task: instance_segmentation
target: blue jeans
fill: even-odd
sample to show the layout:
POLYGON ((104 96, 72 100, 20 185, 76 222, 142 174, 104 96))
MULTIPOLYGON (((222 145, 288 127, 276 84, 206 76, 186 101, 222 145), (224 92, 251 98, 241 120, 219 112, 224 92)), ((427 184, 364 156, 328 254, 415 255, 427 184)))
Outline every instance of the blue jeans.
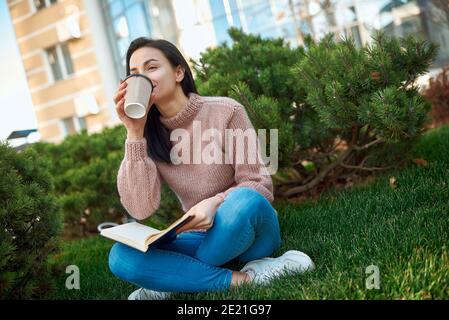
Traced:
POLYGON ((269 256, 280 246, 281 242, 279 225, 276 213, 270 203, 259 193, 253 189, 245 187, 239 187, 232 191, 218 208, 215 217, 213 226, 206 232, 183 232, 177 235, 175 239, 170 242, 162 242, 149 247, 148 251, 144 253, 128 246, 118 243, 114 244, 109 255, 109 266, 112 273, 121 279, 147 289, 170 292, 189 292, 224 291, 229 289, 233 271, 219 266, 235 259, 239 262, 245 262, 269 256))

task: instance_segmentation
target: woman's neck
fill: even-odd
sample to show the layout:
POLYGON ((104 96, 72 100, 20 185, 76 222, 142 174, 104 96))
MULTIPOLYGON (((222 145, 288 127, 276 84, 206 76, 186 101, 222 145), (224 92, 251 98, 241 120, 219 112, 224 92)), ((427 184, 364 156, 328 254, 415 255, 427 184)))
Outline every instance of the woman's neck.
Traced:
POLYGON ((183 109, 186 104, 188 103, 189 99, 189 98, 185 96, 185 95, 180 87, 179 86, 175 92, 175 93, 171 100, 170 100, 166 102, 162 102, 157 105, 158 109, 163 117, 166 118, 170 118, 174 116, 183 109))

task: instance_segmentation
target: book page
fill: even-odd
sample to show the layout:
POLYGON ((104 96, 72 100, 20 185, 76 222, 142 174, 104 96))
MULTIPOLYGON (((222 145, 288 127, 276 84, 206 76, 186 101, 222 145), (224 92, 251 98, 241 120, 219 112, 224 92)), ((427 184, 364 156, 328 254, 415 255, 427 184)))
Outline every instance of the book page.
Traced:
POLYGON ((176 229, 185 224, 195 217, 191 215, 189 216, 183 216, 177 220, 164 230, 159 230, 136 222, 128 223, 101 230, 101 235, 111 239, 125 244, 143 252, 147 251, 149 245, 155 242, 170 238, 176 235, 176 229))
POLYGON ((158 234, 162 231, 156 229, 136 222, 124 224, 114 227, 102 230, 101 235, 117 241, 122 242, 139 249, 145 248, 147 239, 154 235, 158 234))

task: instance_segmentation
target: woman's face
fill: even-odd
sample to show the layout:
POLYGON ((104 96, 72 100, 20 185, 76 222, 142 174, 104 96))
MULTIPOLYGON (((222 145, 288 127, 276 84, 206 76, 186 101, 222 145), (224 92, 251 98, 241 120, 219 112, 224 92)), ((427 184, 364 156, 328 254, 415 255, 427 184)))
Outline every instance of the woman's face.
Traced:
POLYGON ((130 74, 137 73, 146 75, 153 82, 153 91, 155 95, 154 103, 169 101, 174 95, 177 88, 184 76, 184 69, 179 65, 175 70, 168 60, 159 49, 148 47, 142 47, 133 52, 130 58, 130 74))

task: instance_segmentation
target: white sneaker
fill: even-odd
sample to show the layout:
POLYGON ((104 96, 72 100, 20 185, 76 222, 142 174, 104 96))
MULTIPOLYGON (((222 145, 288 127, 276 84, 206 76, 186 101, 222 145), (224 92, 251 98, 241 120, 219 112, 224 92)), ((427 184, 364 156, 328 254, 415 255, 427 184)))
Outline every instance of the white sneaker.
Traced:
POLYGON ((315 270, 315 265, 309 256, 302 252, 295 250, 286 251, 281 257, 273 258, 268 257, 248 262, 240 271, 248 274, 251 279, 251 282, 258 284, 267 284, 274 278, 289 273, 301 273, 315 270))
POLYGON ((143 288, 141 288, 136 290, 129 295, 128 300, 165 300, 169 298, 171 294, 172 293, 168 292, 155 291, 143 288))

